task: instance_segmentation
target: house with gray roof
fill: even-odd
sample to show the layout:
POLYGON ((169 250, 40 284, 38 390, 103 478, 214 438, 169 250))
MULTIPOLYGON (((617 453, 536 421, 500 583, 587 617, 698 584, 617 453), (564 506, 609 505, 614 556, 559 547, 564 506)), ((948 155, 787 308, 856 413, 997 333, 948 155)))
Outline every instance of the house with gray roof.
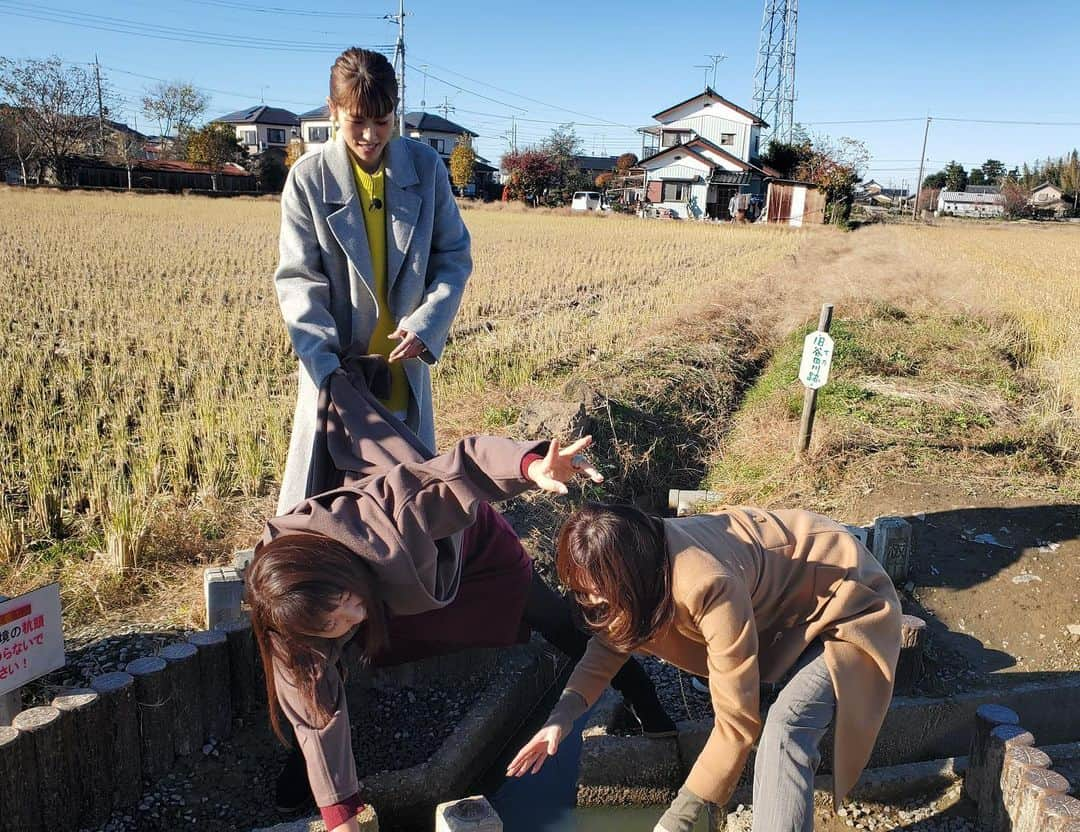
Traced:
POLYGON ((301 122, 296 114, 286 109, 261 105, 234 112, 212 120, 216 123, 228 124, 235 127, 237 139, 246 149, 250 155, 254 156, 270 149, 277 149, 283 153, 292 139, 299 135, 301 122))

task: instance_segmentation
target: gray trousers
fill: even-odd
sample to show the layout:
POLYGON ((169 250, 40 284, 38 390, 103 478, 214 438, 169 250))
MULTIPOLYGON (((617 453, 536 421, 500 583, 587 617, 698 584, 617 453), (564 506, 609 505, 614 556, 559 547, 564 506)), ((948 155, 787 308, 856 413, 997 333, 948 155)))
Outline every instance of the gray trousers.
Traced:
POLYGON ((819 745, 834 716, 836 697, 824 657, 823 645, 816 641, 800 657, 789 680, 768 712, 758 744, 754 770, 752 832, 813 832, 814 822, 813 779, 821 760, 819 745))

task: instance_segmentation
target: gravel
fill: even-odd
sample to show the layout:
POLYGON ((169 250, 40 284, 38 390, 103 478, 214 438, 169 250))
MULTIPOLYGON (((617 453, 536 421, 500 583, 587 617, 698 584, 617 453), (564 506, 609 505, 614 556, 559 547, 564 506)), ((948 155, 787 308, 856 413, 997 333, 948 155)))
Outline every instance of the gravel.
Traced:
MULTIPOLYGON (((818 809, 816 829, 826 832, 843 832, 848 829, 863 830, 870 832, 887 832, 892 829, 907 832, 980 832, 974 818, 974 805, 962 797, 960 783, 956 783, 944 792, 913 797, 892 805, 849 801, 835 813, 830 809, 818 809)), ((728 816, 726 832, 750 832, 753 814, 751 807, 739 805, 728 816)))
POLYGON ((157 655, 164 646, 180 641, 184 641, 193 630, 173 627, 168 625, 139 623, 108 627, 88 626, 65 634, 66 665, 24 687, 24 708, 49 704, 54 697, 65 689, 75 687, 87 687, 94 676, 123 669, 130 662, 140 657, 157 655))

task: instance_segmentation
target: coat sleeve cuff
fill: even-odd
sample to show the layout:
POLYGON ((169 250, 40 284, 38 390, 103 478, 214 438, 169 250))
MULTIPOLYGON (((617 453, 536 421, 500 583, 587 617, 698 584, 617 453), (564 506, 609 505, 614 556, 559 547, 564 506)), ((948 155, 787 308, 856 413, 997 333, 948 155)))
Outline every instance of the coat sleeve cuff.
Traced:
POLYGON ((320 812, 326 829, 330 832, 354 817, 365 805, 357 792, 344 800, 328 806, 320 807, 320 812))
POLYGON ((530 480, 528 472, 529 468, 534 461, 543 460, 543 455, 533 452, 529 452, 524 455, 521 461, 520 467, 521 477, 526 480, 530 480))

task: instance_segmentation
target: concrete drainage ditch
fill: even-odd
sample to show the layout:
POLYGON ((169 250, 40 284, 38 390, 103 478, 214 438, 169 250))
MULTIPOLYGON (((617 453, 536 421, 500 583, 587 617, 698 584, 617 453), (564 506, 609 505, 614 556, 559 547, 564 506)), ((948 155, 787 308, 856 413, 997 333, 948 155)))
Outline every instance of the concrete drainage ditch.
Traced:
MULTIPOLYGON (((1059 674, 1054 680, 1011 682, 998 687, 941 698, 898 697, 893 700, 869 764, 852 796, 859 800, 893 801, 940 787, 958 778, 966 763, 978 709, 987 703, 1007 707, 1020 715, 1024 725, 1042 745, 1052 745, 1062 761, 1080 758, 1080 673, 1059 674)), ((680 722, 678 738, 656 739, 618 734, 620 701, 610 690, 595 706, 584 731, 577 790, 578 806, 657 805, 667 802, 682 783, 712 729, 709 722, 680 722)), ((824 759, 816 787, 827 793, 831 785, 831 736, 823 742, 824 759)), ((731 802, 749 803, 752 756, 731 802)))

